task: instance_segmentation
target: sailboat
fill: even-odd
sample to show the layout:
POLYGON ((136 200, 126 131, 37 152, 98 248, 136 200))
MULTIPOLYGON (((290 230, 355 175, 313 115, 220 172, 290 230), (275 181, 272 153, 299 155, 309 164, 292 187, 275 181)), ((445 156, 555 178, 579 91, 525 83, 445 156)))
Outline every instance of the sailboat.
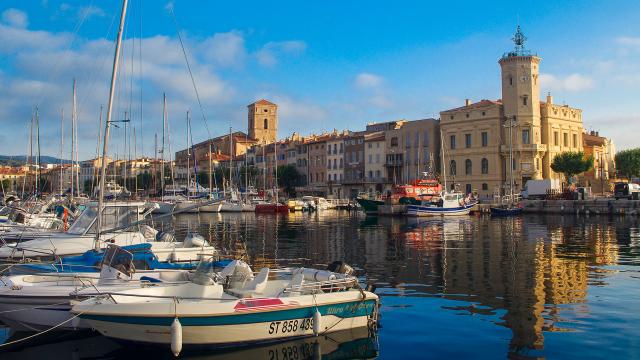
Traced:
POLYGON ((441 139, 442 149, 441 147, 444 186, 442 191, 438 200, 433 199, 423 200, 418 204, 407 205, 407 215, 412 216, 444 216, 465 215, 469 214, 472 208, 477 204, 477 200, 470 196, 466 196, 461 192, 454 190, 447 192, 446 167, 444 151, 444 141, 441 139))
POLYGON ((220 212, 243 212, 243 204, 236 190, 233 186, 232 180, 233 158, 234 153, 233 146, 233 137, 232 130, 230 127, 229 138, 229 149, 230 153, 228 189, 229 189, 229 196, 221 202, 220 212))
MULTIPOLYGON (((193 150, 190 142, 191 134, 191 124, 190 111, 187 111, 187 185, 187 193, 186 198, 181 199, 176 202, 175 210, 178 212, 193 213, 199 213, 198 201, 190 197, 194 192, 192 191, 193 185, 191 179, 191 170, 190 165, 191 155, 193 150)), ((197 179, 195 183, 197 189, 197 179)), ((194 158, 195 161, 195 155, 194 158)))
POLYGON ((513 187, 514 183, 513 172, 513 146, 512 129, 516 126, 515 117, 509 122, 511 123, 502 125, 509 128, 509 147, 510 151, 509 156, 510 179, 509 188, 509 197, 505 196, 502 200, 502 203, 497 206, 490 207, 490 212, 492 216, 514 216, 522 214, 524 209, 521 205, 515 201, 513 187))
MULTIPOLYGON (((274 159, 275 177, 275 181, 274 198, 269 202, 259 203, 255 205, 255 211, 262 213, 289 213, 289 207, 285 204, 279 202, 278 192, 277 173, 277 161, 278 163, 277 152, 278 143, 277 140, 274 143, 274 159)), ((266 157, 264 160, 266 171, 266 157)))
MULTIPOLYGON (((212 150, 211 143, 209 145, 209 151, 208 155, 209 163, 209 200, 214 199, 213 186, 213 176, 212 172, 213 172, 212 150)), ((208 212, 215 213, 220 212, 222 206, 222 202, 215 203, 211 203, 204 205, 200 207, 200 212, 208 212)), ((217 189, 216 191, 216 199, 217 197, 217 189)))

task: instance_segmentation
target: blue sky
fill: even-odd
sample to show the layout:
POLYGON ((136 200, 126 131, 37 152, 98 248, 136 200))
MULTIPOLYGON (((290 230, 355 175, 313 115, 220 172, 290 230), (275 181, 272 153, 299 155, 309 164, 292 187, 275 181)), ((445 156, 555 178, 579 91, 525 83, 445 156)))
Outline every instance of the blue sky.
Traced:
MULTIPOLYGON (((263 97, 280 104, 280 138, 296 131, 305 134, 335 129, 363 129, 367 122, 437 117, 439 111, 462 105, 465 99, 500 99, 498 58, 513 46, 510 40, 518 21, 529 40, 527 46, 544 58, 541 65, 542 95, 550 90, 556 102, 582 108, 585 126, 613 139, 619 149, 637 146, 636 137, 640 130, 640 24, 640 3, 624 1, 476 2, 374 1, 292 2, 224 2, 180 0, 174 2, 130 0, 123 54, 123 69, 114 109, 120 119, 129 109, 138 134, 137 153, 153 154, 154 134, 161 131, 161 104, 163 92, 167 92, 173 150, 185 146, 185 110, 193 111, 194 142, 227 132, 230 126, 243 130, 246 125, 246 105, 263 97), (183 58, 169 7, 173 8, 183 36, 208 124, 204 123, 183 58)), ((116 1, 2 1, 0 8, 0 154, 23 154, 27 152, 28 124, 34 105, 40 111, 42 154, 59 155, 60 111, 64 107, 68 134, 72 79, 78 80, 80 158, 94 157, 100 104, 106 104, 116 25, 120 4, 116 1)), ((122 157, 123 129, 114 129, 112 153, 122 157)))

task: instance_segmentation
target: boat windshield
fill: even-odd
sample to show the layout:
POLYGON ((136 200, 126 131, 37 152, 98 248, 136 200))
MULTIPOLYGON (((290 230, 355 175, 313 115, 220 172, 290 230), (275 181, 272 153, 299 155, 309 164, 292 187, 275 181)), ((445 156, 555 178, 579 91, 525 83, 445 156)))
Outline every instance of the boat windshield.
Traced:
MULTIPOLYGON (((138 220, 138 206, 106 206, 102 215, 102 230, 107 230, 121 227, 125 227, 138 220)), ((73 224, 67 232, 71 234, 80 235, 88 233, 95 233, 97 213, 97 206, 90 206, 85 209, 79 217, 73 224)))
POLYGON ((216 275, 214 271, 215 266, 214 265, 214 257, 209 257, 211 258, 201 260, 198 264, 194 273, 191 279, 193 283, 202 285, 206 285, 212 283, 216 275))
POLYGON ((102 266, 106 265, 112 268, 117 270, 122 273, 127 275, 131 275, 135 270, 132 263, 133 259, 133 254, 115 245, 108 245, 108 247, 103 258, 102 266))
POLYGON ((85 234, 92 225, 97 217, 97 207, 93 206, 87 206, 78 218, 74 222, 68 230, 67 233, 77 235, 81 235, 85 234))

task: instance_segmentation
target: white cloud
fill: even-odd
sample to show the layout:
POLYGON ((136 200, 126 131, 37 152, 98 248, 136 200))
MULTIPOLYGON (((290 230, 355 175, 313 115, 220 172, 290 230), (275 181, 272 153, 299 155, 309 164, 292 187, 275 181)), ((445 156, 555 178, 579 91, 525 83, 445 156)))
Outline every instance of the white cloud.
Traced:
POLYGON ((374 74, 368 73, 361 73, 356 76, 355 81, 355 85, 360 88, 364 89, 369 88, 376 88, 382 85, 384 79, 380 76, 374 74))
POLYGON ((591 77, 577 73, 574 73, 563 77, 542 73, 540 75, 540 85, 543 91, 566 91, 573 92, 586 90, 592 88, 594 84, 594 81, 591 77))
POLYGON ((100 17, 102 17, 106 15, 105 11, 102 9, 96 6, 92 5, 88 6, 86 6, 78 8, 78 13, 77 13, 79 18, 84 18, 85 20, 95 16, 100 17))
POLYGON ((640 49, 640 37, 619 37, 617 38, 616 39, 616 43, 625 46, 637 49, 640 49))
POLYGON ((264 66, 270 67, 276 65, 279 61, 279 57, 286 55, 298 56, 305 52, 307 46, 305 42, 297 40, 289 40, 291 41, 270 42, 266 43, 261 49, 257 51, 255 55, 259 63, 264 66))
POLYGON ((14 8, 10 8, 2 12, 1 17, 3 22, 13 27, 22 28, 26 28, 28 24, 28 18, 26 13, 20 10, 14 8))
POLYGON ((233 66, 238 67, 243 63, 246 56, 245 42, 242 32, 236 30, 224 33, 218 33, 206 39, 199 45, 206 60, 221 66, 233 66))

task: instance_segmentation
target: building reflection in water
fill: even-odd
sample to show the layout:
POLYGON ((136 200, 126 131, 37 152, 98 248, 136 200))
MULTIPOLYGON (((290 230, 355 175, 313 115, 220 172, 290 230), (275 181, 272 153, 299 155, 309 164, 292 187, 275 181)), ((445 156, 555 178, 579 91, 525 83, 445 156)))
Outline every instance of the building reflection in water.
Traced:
POLYGON ((635 220, 624 218, 610 221, 602 218, 565 216, 549 217, 530 216, 515 218, 466 217, 451 219, 410 219, 394 217, 365 217, 356 213, 327 211, 314 213, 293 213, 282 216, 247 213, 184 215, 174 219, 177 237, 189 230, 207 234, 214 244, 231 255, 248 259, 256 269, 265 266, 308 266, 321 267, 335 260, 343 260, 353 265, 368 282, 377 283, 381 296, 434 296, 459 301, 459 305, 442 309, 460 314, 494 316, 496 324, 511 330, 507 353, 513 358, 537 358, 544 348, 544 332, 574 331, 570 322, 589 313, 587 298, 590 286, 607 285, 607 279, 614 270, 610 265, 638 262, 640 237, 635 220))

